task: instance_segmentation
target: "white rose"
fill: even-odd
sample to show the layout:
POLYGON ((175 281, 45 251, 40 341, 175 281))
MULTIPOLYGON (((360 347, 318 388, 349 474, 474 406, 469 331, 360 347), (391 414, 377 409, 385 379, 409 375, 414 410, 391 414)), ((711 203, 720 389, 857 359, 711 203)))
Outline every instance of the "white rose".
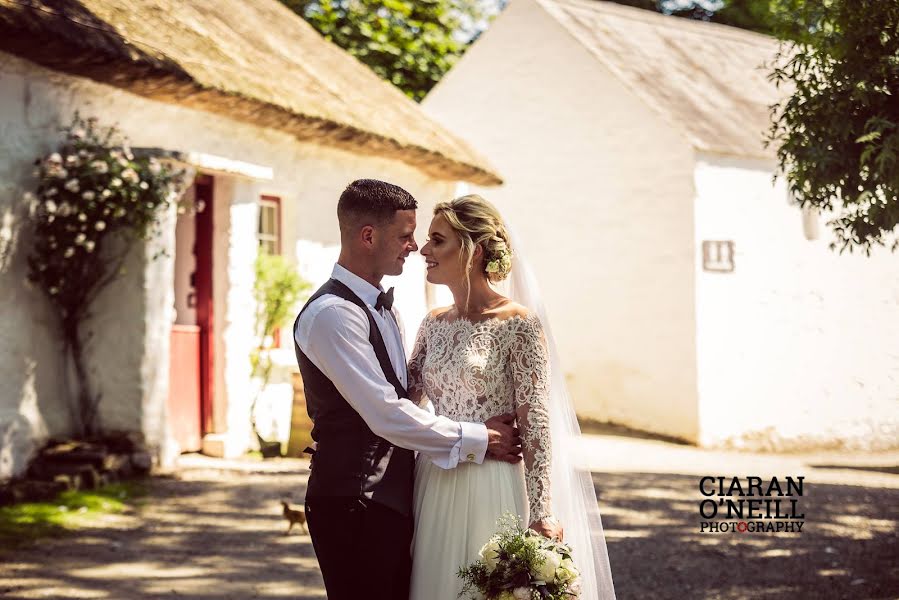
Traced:
POLYGON ((112 195, 112 191, 108 189, 104 189, 101 193, 101 198, 105 198, 104 199, 108 198, 112 195))
POLYGON ((532 575, 538 580, 549 583, 554 581, 555 573, 561 563, 561 556, 554 552, 546 550, 541 550, 538 554, 539 557, 543 558, 543 562, 532 571, 532 575))
POLYGON ((97 221, 95 224, 95 228, 97 231, 101 231, 105 230, 106 227, 106 223, 102 221, 97 221))
POLYGON ((582 589, 582 579, 578 576, 572 581, 568 585, 568 592, 576 597, 580 596, 582 589))
POLYGON ((148 168, 151 174, 158 175, 161 171, 161 164, 155 159, 151 158, 149 162, 148 168))
POLYGON ((50 295, 54 295, 58 294, 59 290, 57 287, 52 287, 48 289, 50 295))
POLYGON ((68 247, 64 252, 64 256, 65 258, 69 258, 73 256, 75 252, 74 248, 72 247, 68 247))
POLYGON ((76 179, 71 179, 67 181, 64 187, 69 191, 75 193, 79 192, 80 187, 80 182, 76 179))
POLYGON ((110 187, 113 188, 117 188, 122 186, 122 179, 115 177, 117 178, 113 178, 110 182, 110 187))
POLYGON ((556 571, 555 576, 560 582, 567 582, 573 580, 580 574, 571 560, 566 558, 561 563, 559 567, 556 571))
POLYGON ((86 222, 88 219, 87 215, 83 212, 78 214, 78 220, 81 222, 86 222))
POLYGON ((86 131, 82 128, 76 128, 78 129, 74 129, 71 133, 72 137, 76 139, 82 139, 86 136, 86 131))
POLYGON ((58 191, 56 188, 51 187, 46 190, 45 189, 44 196, 48 198, 52 197, 56 195, 58 191))
POLYGON ((91 163, 90 167, 98 173, 100 174, 104 174, 108 173, 109 168, 106 162, 102 160, 96 160, 91 163))
POLYGON ((54 214, 56 213, 58 208, 56 204, 51 200, 47 200, 45 203, 45 209, 48 214, 54 214))
POLYGON ((498 539, 494 537, 489 540, 479 551, 479 555, 481 559, 486 565, 490 571, 494 570, 498 564, 500 547, 499 546, 498 539))
POLYGON ((85 248, 88 253, 94 252, 93 251, 95 247, 95 242, 93 241, 87 241, 85 244, 85 248))
POLYGON ((96 195, 94 191, 89 190, 84 192, 83 191, 82 198, 85 200, 90 201, 94 200, 96 195))
POLYGON ((76 245, 83 245, 86 240, 86 235, 82 233, 80 233, 76 236, 74 241, 76 245))
POLYGON ((542 536, 536 535, 527 535, 525 538, 525 544, 530 547, 536 549, 540 549, 542 542, 542 536))
POLYGON ((60 164, 62 163, 62 159, 61 155, 57 152, 53 152, 46 160, 50 163, 60 164))
POLYGON ((520 587, 513 589, 512 593, 515 600, 532 600, 532 593, 530 588, 524 587, 520 587))
POLYGON ((141 181, 139 185, 139 187, 143 190, 147 190, 149 187, 148 183, 144 181, 141 181))

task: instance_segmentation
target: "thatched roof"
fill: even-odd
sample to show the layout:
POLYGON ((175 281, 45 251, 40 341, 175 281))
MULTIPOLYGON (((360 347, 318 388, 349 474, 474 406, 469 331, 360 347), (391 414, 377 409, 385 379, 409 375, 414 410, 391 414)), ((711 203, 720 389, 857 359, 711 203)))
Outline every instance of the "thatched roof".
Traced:
POLYGON ((143 96, 219 114, 241 121, 290 133, 299 139, 401 160, 437 178, 491 185, 502 183, 485 160, 466 143, 426 116, 419 106, 338 47, 325 41, 311 26, 275 0, 0 0, 0 49, 48 67, 123 88, 143 96))
POLYGON ((779 99, 779 93, 761 65, 772 62, 779 43, 770 37, 726 26, 661 15, 650 11, 593 0, 537 0, 564 28, 638 96, 684 133, 696 150, 746 157, 770 158, 775 152, 764 147, 763 141, 769 126, 769 106, 779 99))

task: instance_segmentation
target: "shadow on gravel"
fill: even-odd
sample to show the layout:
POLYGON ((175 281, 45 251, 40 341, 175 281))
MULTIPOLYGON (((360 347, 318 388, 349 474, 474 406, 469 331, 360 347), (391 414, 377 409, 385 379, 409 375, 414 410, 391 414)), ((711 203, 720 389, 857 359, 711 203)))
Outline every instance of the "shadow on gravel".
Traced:
POLYGON ((828 469, 843 470, 841 469, 868 471, 891 474, 899 474, 899 465, 893 466, 878 466, 874 465, 870 466, 852 465, 841 465, 819 464, 810 464, 809 466, 820 469, 828 469))
POLYGON ((284 534, 288 523, 281 518, 279 499, 288 498, 297 503, 304 495, 304 477, 278 476, 227 476, 228 482, 157 479, 134 526, 122 529, 103 528, 91 529, 1 557, 4 567, 0 571, 0 598, 84 598, 135 599, 169 597, 193 600, 264 598, 323 598, 320 575, 309 538, 296 530, 289 536, 284 534))
MULTIPOLYGON (((652 473, 594 473, 619 600, 706 600, 845 599, 894 600, 899 593, 899 489, 816 484, 807 480, 799 509, 807 516, 801 534, 728 533, 699 533, 699 477, 652 473)), ((321 579, 308 536, 296 533, 284 536, 288 524, 281 518, 279 499, 289 496, 297 504, 304 494, 305 474, 201 474, 175 479, 159 479, 153 483, 139 512, 122 517, 128 521, 86 529, 79 533, 0 555, 0 598, 88 598, 124 600, 175 598, 186 600, 244 600, 252 598, 324 599, 321 579)))
POLYGON ((817 484, 806 479, 798 510, 806 515, 801 533, 700 533, 699 503, 704 498, 699 491, 699 477, 649 473, 593 473, 608 543, 611 564, 619 600, 651 598, 659 600, 752 599, 845 599, 896 600, 899 592, 899 489, 817 484))

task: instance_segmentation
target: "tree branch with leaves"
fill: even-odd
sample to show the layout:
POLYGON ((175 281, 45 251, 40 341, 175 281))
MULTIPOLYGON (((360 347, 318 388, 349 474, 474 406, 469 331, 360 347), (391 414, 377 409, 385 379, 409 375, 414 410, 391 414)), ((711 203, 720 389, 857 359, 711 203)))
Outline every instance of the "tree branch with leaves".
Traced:
POLYGON ((91 333, 86 328, 92 315, 91 308, 101 292, 122 275, 124 262, 137 241, 148 240, 157 233, 167 208, 178 200, 183 187, 182 173, 174 171, 153 157, 136 157, 117 129, 100 127, 95 119, 83 119, 76 114, 71 125, 63 130, 65 138, 59 150, 36 160, 34 174, 38 181, 36 192, 28 194, 34 231, 33 244, 28 257, 28 279, 44 292, 56 310, 65 356, 72 364, 77 385, 73 412, 77 434, 88 437, 99 433, 98 410, 102 395, 91 380, 86 360, 86 352, 91 333))
POLYGON ((485 16, 482 3, 477 0, 280 0, 288 7, 307 21, 327 39, 345 50, 372 69, 378 75, 396 86, 413 99, 419 102, 430 91, 461 55, 476 32, 477 25, 485 16))
POLYGON ((874 246, 889 246, 894 252, 899 246, 899 76, 899 3, 886 0, 829 0, 825 2, 785 0, 781 3, 796 41, 782 45, 771 79, 793 93, 786 99, 772 108, 773 123, 768 140, 776 146, 781 173, 785 176, 792 195, 798 204, 834 214, 829 223, 836 237, 831 246, 841 251, 859 249, 869 254, 874 246))

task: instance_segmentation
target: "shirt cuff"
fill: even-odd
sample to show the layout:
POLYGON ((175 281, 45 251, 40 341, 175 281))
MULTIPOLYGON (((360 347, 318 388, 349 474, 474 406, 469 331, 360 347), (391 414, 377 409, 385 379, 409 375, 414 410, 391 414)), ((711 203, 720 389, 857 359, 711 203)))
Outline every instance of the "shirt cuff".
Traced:
POLYGON ((484 423, 477 423, 461 422, 460 458, 460 462, 472 462, 477 464, 481 464, 485 461, 488 443, 488 437, 487 428, 484 423))
POLYGON ((459 433, 460 437, 456 444, 452 447, 448 456, 439 458, 432 458, 432 462, 435 466, 447 470, 455 468, 461 462, 472 462, 480 465, 485 459, 488 441, 487 427, 482 423, 459 422, 459 433))

